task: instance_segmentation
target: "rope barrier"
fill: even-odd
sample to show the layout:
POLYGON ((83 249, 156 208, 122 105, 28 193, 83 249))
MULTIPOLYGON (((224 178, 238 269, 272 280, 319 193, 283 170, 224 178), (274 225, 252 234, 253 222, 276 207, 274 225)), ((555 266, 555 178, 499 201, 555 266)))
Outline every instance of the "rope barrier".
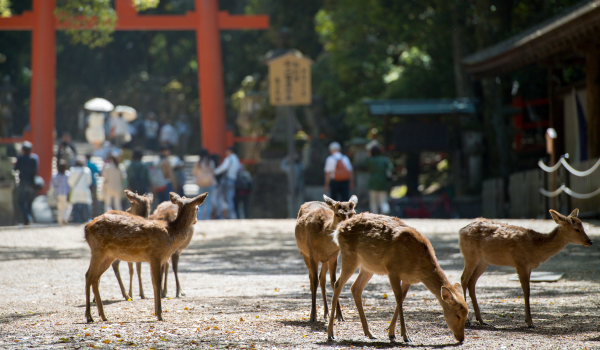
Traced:
POLYGON ((579 171, 575 169, 568 163, 564 157, 561 157, 560 161, 551 167, 546 165, 542 160, 538 160, 538 166, 546 172, 554 172, 559 168, 561 164, 572 174, 579 177, 584 177, 589 175, 595 171, 600 165, 600 159, 589 169, 585 171, 579 171))
POLYGON ((542 188, 540 188, 540 193, 545 196, 550 198, 555 197, 559 195, 564 192, 570 196, 579 199, 589 199, 599 194, 600 194, 600 188, 593 192, 587 194, 583 194, 572 191, 572 190, 563 184, 559 188, 554 191, 548 191, 542 188))

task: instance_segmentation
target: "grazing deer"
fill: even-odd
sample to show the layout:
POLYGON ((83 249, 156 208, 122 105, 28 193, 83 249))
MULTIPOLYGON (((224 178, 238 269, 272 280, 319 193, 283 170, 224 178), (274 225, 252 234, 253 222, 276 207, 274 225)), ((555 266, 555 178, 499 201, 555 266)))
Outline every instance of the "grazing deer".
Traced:
MULTIPOLYGON (((193 237, 194 229, 190 226, 187 240, 183 242, 179 248, 171 255, 172 267, 175 276, 176 286, 176 297, 185 296, 185 294, 182 290, 178 276, 178 263, 181 252, 188 247, 193 237)), ((162 220, 170 222, 175 220, 177 216, 178 208, 177 206, 170 202, 164 201, 166 202, 161 203, 150 217, 150 219, 162 220)), ((161 297, 166 297, 167 293, 167 284, 169 263, 167 259, 162 268, 164 275, 164 279, 161 297)))
MULTIPOLYGON (((310 318, 310 322, 316 322, 316 299, 317 289, 320 283, 324 306, 324 319, 328 318, 328 310, 326 290, 326 275, 329 268, 332 288, 336 278, 336 271, 339 248, 333 241, 331 234, 340 222, 352 217, 355 213, 354 209, 357 203, 357 198, 354 194, 348 202, 337 202, 323 194, 325 203, 315 201, 306 203, 302 205, 299 212, 295 229, 296 242, 305 263, 309 271, 310 286, 312 302, 310 318), (320 276, 318 274, 318 263, 322 263, 320 276)), ((337 302, 338 320, 343 320, 340 306, 337 302)))
MULTIPOLYGON (((362 291, 373 274, 387 275, 396 299, 397 306, 389 327, 388 334, 390 339, 395 339, 395 325, 399 314, 401 329, 401 334, 405 342, 410 342, 405 326, 402 304, 411 285, 421 282, 435 295, 443 309, 443 314, 447 324, 456 339, 461 343, 464 339, 464 331, 468 313, 468 306, 464 300, 458 283, 452 286, 437 262, 433 248, 428 239, 411 227, 407 226, 398 218, 368 213, 363 213, 341 223, 333 234, 334 241, 339 245, 341 254, 341 271, 339 279, 335 282, 335 286, 332 304, 337 302, 343 287, 359 265, 360 272, 351 289, 365 335, 372 339, 376 338, 369 331, 362 303, 362 291)), ((329 340, 334 340, 334 316, 332 312, 327 331, 329 340)))
POLYGON ((484 272, 489 264, 500 266, 510 266, 515 267, 524 293, 526 323, 530 328, 534 328, 530 311, 530 277, 531 271, 560 251, 569 243, 587 246, 592 246, 592 242, 586 234, 581 221, 577 217, 579 210, 575 209, 569 216, 564 216, 553 210, 549 211, 558 226, 548 234, 539 233, 533 230, 479 218, 459 231, 459 245, 465 261, 465 265, 461 279, 463 294, 466 300, 466 289, 468 288, 476 318, 480 324, 485 325, 480 313, 475 293, 475 286, 478 279, 484 272))
POLYGON ((138 262, 150 262, 150 267, 154 292, 155 314, 159 321, 163 320, 161 304, 161 266, 178 249, 180 245, 188 239, 189 229, 196 221, 198 206, 202 204, 208 195, 208 192, 191 199, 179 197, 176 193, 170 192, 171 202, 177 204, 179 208, 176 219, 172 223, 159 220, 149 220, 128 214, 124 215, 118 215, 111 213, 104 214, 96 218, 85 227, 85 238, 91 248, 91 256, 89 268, 86 274, 86 312, 87 322, 93 322, 90 309, 90 287, 92 287, 97 304, 99 314, 103 321, 107 320, 103 308, 98 286, 99 278, 108 268, 115 259, 138 262))
MULTIPOLYGON (((154 196, 151 193, 146 195, 139 195, 125 189, 125 194, 131 203, 131 207, 125 211, 128 213, 148 219, 150 211, 150 207, 154 196)), ((134 271, 132 262, 128 262, 130 280, 129 289, 129 293, 127 293, 121 278, 119 270, 119 265, 121 260, 117 259, 112 263, 112 267, 119 284, 123 296, 126 300, 130 300, 132 297, 132 284, 134 271)), ((145 296, 143 292, 141 274, 141 262, 136 263, 139 284, 140 298, 145 300, 145 296)), ((121 214, 124 212, 113 210, 106 213, 121 214)))

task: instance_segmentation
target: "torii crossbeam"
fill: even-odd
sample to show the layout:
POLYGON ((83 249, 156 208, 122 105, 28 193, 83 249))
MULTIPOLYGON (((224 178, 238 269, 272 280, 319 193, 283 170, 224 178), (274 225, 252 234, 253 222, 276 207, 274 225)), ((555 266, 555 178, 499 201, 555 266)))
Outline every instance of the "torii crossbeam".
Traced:
MULTIPOLYGON (((242 15, 231 15, 226 11, 219 11, 217 0, 195 0, 195 10, 182 15, 139 15, 133 6, 132 0, 115 0, 117 16, 116 30, 196 30, 197 56, 200 62, 198 71, 200 108, 200 128, 203 145, 211 152, 223 155, 226 147, 225 107, 220 30, 251 29, 268 29, 270 19, 265 15, 246 16, 242 15)), ((33 11, 26 11, 20 15, 7 18, 0 18, 0 30, 32 30, 32 68, 30 106, 30 118, 31 134, 25 134, 24 138, 34 143, 34 151, 40 156, 40 174, 49 185, 51 178, 55 123, 56 39, 56 30, 65 29, 69 24, 60 24, 53 14, 55 7, 55 0, 33 0, 33 11)))

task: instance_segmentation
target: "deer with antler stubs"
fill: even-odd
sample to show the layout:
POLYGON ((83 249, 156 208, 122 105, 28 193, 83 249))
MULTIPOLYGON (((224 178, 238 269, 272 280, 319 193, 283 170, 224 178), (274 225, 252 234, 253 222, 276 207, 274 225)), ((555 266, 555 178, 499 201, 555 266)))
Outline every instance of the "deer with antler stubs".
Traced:
MULTIPOLYGON (((355 213, 354 209, 357 203, 357 198, 354 194, 348 202, 337 202, 323 194, 325 203, 321 202, 308 202, 302 205, 299 212, 295 229, 296 242, 305 263, 309 271, 310 286, 312 302, 311 307, 310 322, 316 322, 316 299, 317 289, 320 283, 324 306, 324 319, 328 318, 328 309, 326 291, 326 274, 329 269, 331 285, 335 282, 339 248, 333 241, 331 234, 340 222, 352 217, 355 213), (319 261, 322 265, 320 276, 318 272, 318 267, 319 261)), ((343 320, 340 305, 336 304, 338 320, 343 320)))
MULTIPOLYGON (((340 276, 335 283, 332 304, 337 302, 344 285, 360 265, 360 272, 351 289, 365 335, 372 339, 376 338, 369 331, 362 303, 362 292, 373 274, 387 275, 396 299, 397 306, 389 327, 388 334, 390 339, 395 339, 395 325, 398 317, 400 318, 401 334, 405 342, 410 342, 404 321, 402 304, 411 285, 421 282, 435 295, 443 310, 443 315, 448 326, 457 340, 461 342, 464 340, 464 331, 468 313, 468 308, 458 284, 451 285, 438 263, 431 242, 415 229, 406 225, 398 218, 368 213, 363 213, 340 223, 332 237, 340 248, 342 266, 340 276)), ((329 341, 334 339, 334 313, 330 316, 327 332, 329 341)))
MULTIPOLYGON (((189 227, 190 232, 187 234, 188 238, 172 255, 171 258, 173 272, 175 276, 176 286, 176 297, 185 296, 185 294, 182 289, 178 276, 178 262, 182 251, 188 247, 192 240, 194 231, 193 227, 189 227)), ((158 205, 158 206, 152 215, 150 215, 150 219, 156 220, 173 221, 176 219, 178 210, 177 206, 170 202, 166 201, 158 205)), ((161 294, 163 298, 167 296, 167 286, 169 262, 167 261, 162 268, 164 276, 163 286, 161 294)))
POLYGON ((86 317, 88 322, 93 322, 90 307, 90 287, 92 288, 97 304, 99 314, 103 321, 107 320, 103 308, 98 286, 99 278, 108 268, 115 259, 137 262, 149 262, 150 266, 154 293, 155 313, 158 320, 162 320, 161 295, 161 267, 181 245, 188 239, 189 229, 196 221, 198 206, 202 204, 209 193, 205 193, 190 199, 182 197, 171 191, 170 198, 172 203, 176 204, 179 208, 176 219, 172 223, 159 220, 149 220, 129 214, 121 215, 107 213, 96 218, 85 227, 85 238, 91 249, 91 256, 89 269, 86 273, 86 317))
POLYGON ((526 228, 496 222, 483 218, 479 218, 459 231, 459 245, 465 261, 465 265, 461 279, 463 294, 466 300, 466 292, 468 288, 476 318, 480 324, 485 325, 480 313, 475 293, 475 286, 479 277, 483 274, 488 265, 505 266, 515 267, 524 293, 526 323, 530 328, 534 328, 530 310, 530 277, 531 271, 560 251, 569 243, 588 246, 593 244, 585 232, 581 220, 577 218, 579 210, 575 209, 569 216, 564 216, 553 210, 549 211, 558 226, 548 234, 543 234, 526 228))

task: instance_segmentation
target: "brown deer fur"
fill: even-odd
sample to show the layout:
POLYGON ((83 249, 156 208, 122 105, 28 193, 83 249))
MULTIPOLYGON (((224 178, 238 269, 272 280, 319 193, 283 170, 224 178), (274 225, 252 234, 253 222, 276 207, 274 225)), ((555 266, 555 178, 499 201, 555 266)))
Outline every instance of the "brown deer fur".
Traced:
MULTIPOLYGON (((355 214, 354 208, 357 203, 357 197, 353 195, 348 202, 337 202, 324 195, 325 202, 308 202, 302 205, 299 211, 295 231, 296 242, 309 272, 310 287, 312 299, 310 321, 316 322, 316 297, 318 285, 320 284, 324 305, 324 319, 328 318, 328 309, 326 291, 326 275, 328 268, 330 272, 330 281, 332 288, 335 281, 339 247, 333 242, 331 234, 336 228, 339 223, 351 217, 355 214), (318 273, 318 263, 322 263, 320 277, 318 273)), ((339 303, 337 303, 338 319, 343 320, 339 303)))
MULTIPOLYGON (((456 339, 461 342, 464 340, 464 329, 468 314, 468 306, 464 300, 458 284, 451 285, 446 276, 437 262, 433 248, 428 239, 422 235, 415 229, 406 225, 399 219, 387 216, 368 213, 363 213, 341 223, 333 235, 334 241, 339 244, 341 255, 341 271, 339 279, 336 281, 332 303, 337 302, 343 287, 359 265, 360 272, 351 289, 359 314, 365 335, 370 338, 374 338, 368 327, 362 304, 362 291, 373 274, 387 275, 396 298, 397 306, 388 331, 390 339, 395 339, 395 324, 399 314, 401 329, 401 334, 405 342, 409 341, 405 327, 402 304, 411 285, 421 282, 435 295, 443 309, 443 314, 447 324, 456 339)), ((334 318, 332 312, 327 330, 329 339, 334 339, 334 318)))
POLYGON ((548 234, 539 233, 533 230, 479 218, 459 231, 459 245, 465 261, 465 265, 461 280, 464 298, 468 287, 476 318, 481 324, 485 324, 481 316, 475 293, 475 285, 489 264, 500 266, 510 266, 515 267, 524 293, 526 322, 529 327, 534 328, 530 311, 530 277, 531 271, 560 251, 569 243, 590 246, 592 242, 585 233, 582 223, 577 217, 579 209, 575 209, 569 216, 564 216, 553 210, 549 210, 558 227, 548 234))
POLYGON ((158 220, 149 220, 133 215, 118 215, 110 213, 104 214, 96 218, 85 227, 85 238, 91 249, 90 267, 86 273, 86 317, 88 322, 93 322, 90 309, 90 287, 92 287, 97 304, 99 314, 102 320, 106 321, 98 286, 99 278, 115 259, 137 262, 150 262, 150 267, 154 292, 155 314, 158 320, 163 320, 160 295, 161 289, 161 266, 188 238, 189 232, 188 228, 196 222, 198 207, 207 198, 208 192, 191 199, 179 197, 176 193, 171 192, 170 197, 172 202, 178 205, 179 209, 176 220, 169 222, 158 220))
MULTIPOLYGON (((179 248, 171 255, 172 269, 175 276, 176 286, 176 297, 185 296, 185 294, 182 290, 178 276, 178 263, 181 252, 188 247, 193 237, 194 229, 190 226, 187 240, 183 242, 179 248)), ((178 208, 176 204, 166 201, 161 203, 150 217, 150 219, 161 220, 170 222, 175 220, 177 216, 178 208)), ((167 284, 169 263, 167 259, 162 268, 164 275, 164 280, 161 295, 162 297, 166 297, 167 293, 167 284)))
MULTIPOLYGON (((127 190, 125 190, 125 194, 131 203, 131 207, 125 212, 130 214, 139 216, 148 219, 150 211, 150 207, 153 199, 153 194, 139 195, 127 190)), ((129 289, 129 293, 127 293, 121 278, 119 270, 119 265, 121 260, 117 259, 112 263, 112 267, 119 284, 122 293, 125 300, 130 300, 132 297, 132 284, 134 271, 132 262, 128 262, 130 280, 129 289)), ((136 263, 138 277, 140 296, 144 300, 145 296, 143 292, 141 274, 141 262, 136 263)), ((106 213, 121 214, 124 212, 113 210, 106 213)))

